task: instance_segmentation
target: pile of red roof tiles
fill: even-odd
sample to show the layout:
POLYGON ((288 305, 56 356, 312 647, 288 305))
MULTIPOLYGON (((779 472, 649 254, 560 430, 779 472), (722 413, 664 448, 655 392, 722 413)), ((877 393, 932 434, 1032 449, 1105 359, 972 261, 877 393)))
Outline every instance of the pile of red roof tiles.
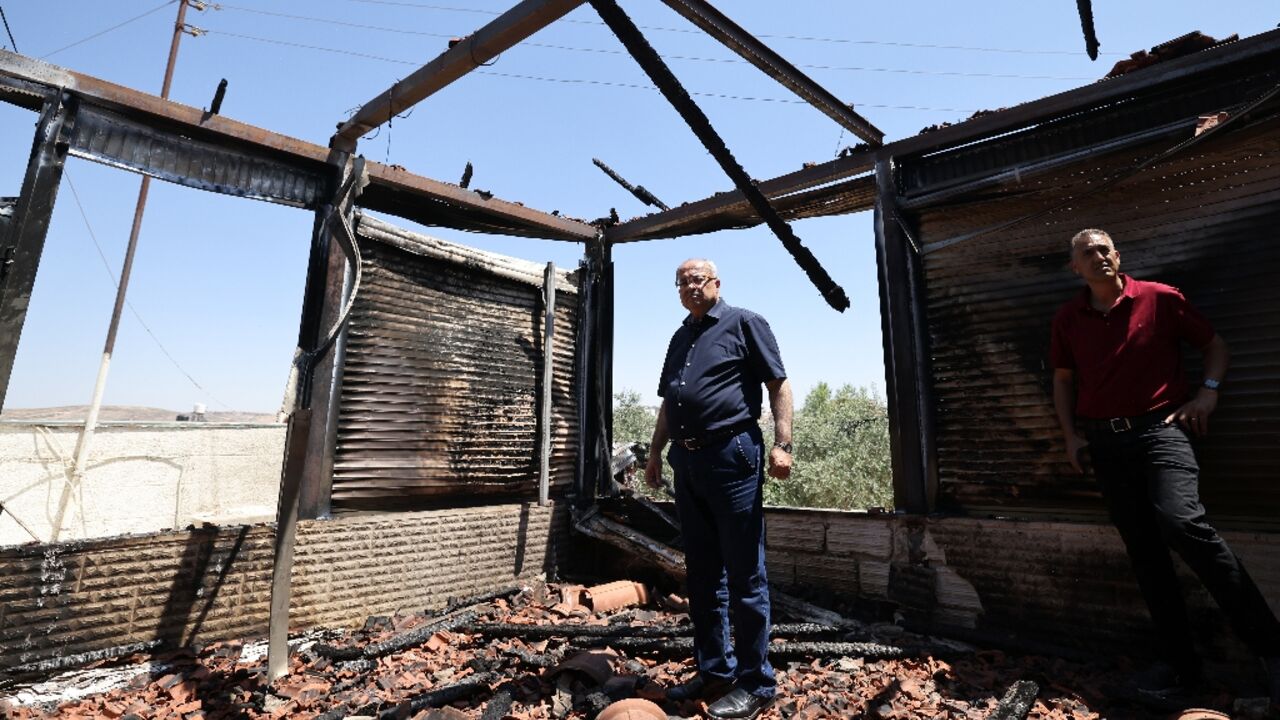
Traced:
MULTIPOLYGON (((673 717, 698 717, 704 708, 696 703, 666 704, 663 690, 693 676, 687 619, 673 595, 651 604, 598 612, 589 607, 592 595, 579 586, 538 584, 502 596, 452 603, 447 612, 370 618, 358 631, 316 633, 293 643, 288 675, 272 685, 267 683, 265 643, 222 642, 168 654, 131 657, 138 670, 132 679, 110 690, 67 701, 9 707, 7 717, 208 720, 223 718, 466 718, 532 720, 592 719, 611 703, 630 696, 656 701, 673 717)), ((1169 717, 1117 700, 1109 690, 1117 669, 1037 656, 1013 656, 913 635, 893 625, 861 625, 855 630, 781 624, 775 634, 779 697, 763 718, 989 718, 1005 711, 1000 702, 1015 682, 1030 688, 1026 706, 1016 717, 1061 720, 1169 717), (813 651, 814 657, 797 656, 796 648, 813 651)), ((1200 705, 1225 705, 1225 695, 1197 698, 1200 705)))

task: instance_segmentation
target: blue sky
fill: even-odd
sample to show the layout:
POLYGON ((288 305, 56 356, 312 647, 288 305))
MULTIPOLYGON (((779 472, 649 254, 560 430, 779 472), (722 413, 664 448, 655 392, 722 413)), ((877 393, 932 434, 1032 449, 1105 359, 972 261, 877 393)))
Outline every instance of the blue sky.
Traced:
MULTIPOLYGON (((731 188, 731 184, 588 6, 573 13, 360 142, 359 153, 454 183, 468 160, 476 166, 472 186, 539 209, 595 219, 615 207, 625 219, 648 211, 591 165, 596 156, 673 206, 731 188)), ((1005 107, 1091 83, 1120 58, 1195 29, 1216 36, 1257 34, 1277 26, 1280 5, 1259 0, 1212 4, 1186 1, 1093 3, 1102 57, 1088 61, 1073 0, 877 3, 743 0, 718 6, 897 140, 926 126, 965 118, 975 110, 1005 107)), ((107 404, 268 411, 279 408, 296 336, 312 216, 307 212, 155 182, 152 187, 130 289, 130 306, 122 325, 105 398, 107 404)), ((514 3, 496 0, 317 0, 310 2, 239 1, 188 13, 187 22, 208 32, 183 39, 170 99, 207 107, 220 78, 229 80, 223 115, 323 145, 339 120, 443 50, 448 37, 471 33, 514 3)), ((725 300, 761 312, 775 328, 789 372, 801 396, 817 382, 884 387, 870 212, 797 222, 794 229, 853 300, 843 315, 830 310, 774 237, 761 229, 623 245, 614 249, 618 281, 615 386, 652 396, 667 339, 683 314, 671 283, 675 267, 686 257, 711 257, 720 267, 725 300)), ((7 408, 86 404, 91 395, 137 192, 138 176, 72 159, 62 186, 6 402, 7 408)), ((856 139, 654 0, 623 0, 622 7, 642 26, 753 178, 768 178, 826 160, 856 139)), ((160 0, 52 3, 1 1, 19 51, 77 71, 158 94, 177 4, 160 0)), ((444 238, 559 266, 576 266, 582 248, 574 244, 416 228, 444 238)), ((18 195, 36 115, 4 105, 0 109, 0 153, 8 195, 18 195)))

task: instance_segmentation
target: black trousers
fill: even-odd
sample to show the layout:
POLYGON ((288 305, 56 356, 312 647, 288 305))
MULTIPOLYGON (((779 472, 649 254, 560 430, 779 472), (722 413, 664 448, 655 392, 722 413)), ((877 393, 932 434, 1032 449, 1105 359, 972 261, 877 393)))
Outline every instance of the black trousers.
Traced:
POLYGON ((1169 550, 1175 550, 1196 574, 1228 618, 1236 633, 1261 657, 1280 657, 1280 625, 1261 593, 1237 557, 1208 521, 1198 493, 1199 467, 1188 436, 1181 427, 1158 422, 1143 429, 1119 433, 1089 432, 1090 455, 1113 521, 1124 542, 1144 598, 1155 623, 1165 659, 1182 673, 1198 676, 1201 664, 1194 648, 1183 594, 1177 580, 1169 550))

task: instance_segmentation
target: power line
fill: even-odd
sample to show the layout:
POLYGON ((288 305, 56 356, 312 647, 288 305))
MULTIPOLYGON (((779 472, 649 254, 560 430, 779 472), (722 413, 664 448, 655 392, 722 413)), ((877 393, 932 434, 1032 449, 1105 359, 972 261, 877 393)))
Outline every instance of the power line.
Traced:
MULTIPOLYGON (((173 356, 143 319, 131 302, 126 299, 126 304, 138 322, 155 343, 162 353, 181 374, 185 376, 192 385, 210 399, 227 410, 233 410, 230 406, 216 397, 199 383, 194 378, 173 356)), ((66 180, 90 238, 95 247, 113 287, 118 287, 116 275, 98 240, 72 180, 69 171, 64 170, 63 176, 66 180)))
MULTIPOLYGON (((1097 78, 1074 76, 1031 75, 1020 74, 922 70, 876 67, 827 65, 795 63, 799 68, 832 71, 847 71, 904 74, 951 77, 968 77, 992 79, 1010 79, 1091 81, 1097 78)), ((425 37, 454 38, 457 34, 437 33, 374 25, 324 18, 276 12, 220 3, 219 8, 267 16, 326 24, 357 29, 425 37)), ((576 52, 622 56, 629 56, 626 52, 619 50, 571 46, 525 41, 521 46, 576 52)), ((663 54, 663 59, 698 62, 748 65, 748 61, 738 58, 721 58, 668 54, 663 54)))
POLYGON ((0 17, 3 21, 4 26, 14 52, 17 53, 18 51, 14 38, 2 6, 0 6, 0 17))
POLYGON ((41 60, 66 50, 94 39, 130 24, 136 21, 152 14, 179 0, 167 0, 158 6, 124 21, 45 54, 41 56, 41 60))
MULTIPOLYGON (((225 36, 265 43, 351 56, 391 63, 418 66, 419 62, 402 60, 373 54, 342 49, 240 34, 217 30, 206 30, 210 36, 225 36)), ((656 87, 646 84, 577 78, 561 78, 480 70, 475 70, 472 74, 563 84, 580 84, 656 91, 656 87)), ((690 91, 691 95, 711 98, 786 104, 806 105, 806 101, 800 99, 745 96, 721 93, 690 91)), ((969 113, 976 112, 972 109, 925 107, 924 106, 857 103, 857 107, 866 108, 969 113)))
MULTIPOLYGON (((998 48, 858 39, 782 34, 756 33, 757 38, 779 39, 812 42, 867 45, 996 53, 1073 56, 1078 55, 1077 51, 1063 50, 998 48)), ((358 3, 406 7, 453 12, 471 13, 495 16, 501 15, 505 11, 498 11, 437 5, 401 0, 346 0, 358 3)), ((703 34, 700 29, 639 25, 640 29, 685 34, 703 34)), ((597 21, 562 18, 557 22, 601 26, 605 24, 597 21)), ((1100 53, 1100 55, 1125 56, 1125 53, 1100 53)))

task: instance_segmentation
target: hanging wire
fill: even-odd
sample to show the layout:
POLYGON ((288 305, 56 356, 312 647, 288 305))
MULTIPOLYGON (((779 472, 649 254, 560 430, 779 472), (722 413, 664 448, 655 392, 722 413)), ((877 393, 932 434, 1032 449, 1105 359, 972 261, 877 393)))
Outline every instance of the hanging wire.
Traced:
MULTIPOLYGON (((338 48, 319 46, 247 35, 211 29, 208 34, 212 36, 224 36, 283 46, 358 57, 396 64, 420 66, 420 62, 403 60, 338 48)), ((506 78, 565 84, 582 84, 656 91, 653 85, 588 79, 560 78, 510 73, 503 73, 476 69, 475 74, 506 78)), ((721 93, 690 91, 691 95, 711 98, 802 105, 808 104, 805 100, 789 98, 776 98, 745 96, 721 93)), ((867 108, 966 113, 974 113, 976 109, 864 103, 859 102, 858 107, 867 108)))
POLYGON ((178 1, 179 0, 167 0, 162 4, 149 10, 126 20, 118 24, 92 34, 69 44, 47 53, 41 56, 42 59, 51 57, 56 54, 94 39, 130 24, 145 17, 155 13, 178 1))
MULTIPOLYGON (((920 43, 781 34, 755 33, 755 37, 765 39, 778 39, 798 41, 934 49, 996 53, 1073 56, 1078 55, 1077 51, 1061 50, 1013 48, 1000 48, 920 43)), ((498 11, 437 5, 399 0, 346 0, 351 2, 454 12, 484 14, 494 16, 502 15, 504 11, 498 11)), ((703 30, 691 28, 638 25, 639 29, 684 34, 701 34, 703 30)), ((557 22, 584 25, 603 26, 603 22, 562 17, 557 22)), ((1112 52, 1099 55, 1125 56, 1126 53, 1112 52)))
POLYGON ((0 6, 0 17, 3 21, 4 26, 9 38, 11 46, 15 53, 19 52, 14 38, 2 6, 0 6))
MULTIPOLYGON (((907 74, 931 76, 1043 80, 1091 81, 1097 78, 1080 76, 1030 75, 1011 73, 997 73, 921 70, 885 67, 841 66, 795 63, 797 68, 818 70, 907 74)), ((301 21, 312 22, 372 31, 427 37, 454 38, 456 34, 439 33, 349 22, 345 21, 246 8, 233 5, 222 5, 224 9, 301 21)), ((627 56, 623 50, 581 47, 529 41, 524 41, 520 46, 584 53, 627 56)), ((663 54, 663 59, 696 62, 747 65, 749 61, 734 57, 709 57, 673 54, 663 54)), ((492 65, 496 59, 484 66, 492 65)), ((472 61, 477 61, 473 54, 472 61)))
MULTIPOLYGON (((215 396, 198 382, 177 360, 168 350, 145 321, 130 301, 126 299, 126 304, 137 321, 151 338, 162 353, 173 365, 193 386, 218 405, 229 411, 234 409, 215 396)), ((90 238, 114 287, 119 287, 115 272, 105 254, 97 238, 71 177, 69 170, 64 170, 63 176, 66 180, 90 238)))

